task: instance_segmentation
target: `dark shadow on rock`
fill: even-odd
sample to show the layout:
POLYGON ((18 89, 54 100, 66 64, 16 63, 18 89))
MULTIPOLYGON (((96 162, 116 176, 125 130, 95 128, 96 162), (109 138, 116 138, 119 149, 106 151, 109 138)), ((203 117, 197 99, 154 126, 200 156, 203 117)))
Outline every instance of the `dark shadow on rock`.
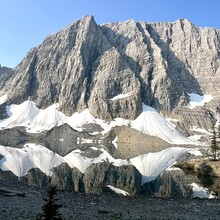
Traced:
POLYGON ((148 32, 155 43, 160 49, 161 47, 162 55, 163 59, 167 62, 168 66, 166 70, 167 76, 171 81, 171 83, 168 89, 171 91, 165 91, 173 94, 170 98, 169 102, 170 110, 174 109, 181 100, 181 97, 184 98, 183 102, 185 102, 190 99, 188 99, 187 93, 195 93, 200 95, 204 95, 197 80, 189 71, 185 63, 178 58, 175 54, 170 48, 169 46, 169 42, 165 42, 161 39, 159 35, 152 25, 148 24, 144 24, 146 25, 145 27, 148 32))
POLYGON ((188 177, 182 170, 176 170, 172 171, 165 171, 160 174, 156 179, 150 182, 145 183, 142 187, 141 193, 144 195, 149 196, 159 197, 166 198, 175 198, 190 197, 192 194, 192 188, 190 184, 193 180, 188 177))

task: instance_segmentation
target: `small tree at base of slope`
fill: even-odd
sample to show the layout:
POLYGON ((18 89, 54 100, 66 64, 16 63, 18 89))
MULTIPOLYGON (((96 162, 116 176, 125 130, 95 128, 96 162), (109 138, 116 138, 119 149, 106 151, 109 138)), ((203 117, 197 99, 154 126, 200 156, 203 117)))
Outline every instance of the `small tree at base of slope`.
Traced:
POLYGON ((212 159, 214 160, 218 160, 220 147, 220 127, 219 125, 217 130, 216 128, 213 124, 212 129, 211 137, 210 138, 211 142, 210 146, 212 154, 212 159))
POLYGON ((57 192, 57 191, 55 186, 51 186, 48 190, 46 199, 45 197, 44 199, 45 203, 42 207, 42 214, 39 214, 36 219, 39 220, 62 220, 61 214, 59 212, 59 208, 63 207, 62 206, 62 205, 57 203, 58 199, 56 198, 57 192))

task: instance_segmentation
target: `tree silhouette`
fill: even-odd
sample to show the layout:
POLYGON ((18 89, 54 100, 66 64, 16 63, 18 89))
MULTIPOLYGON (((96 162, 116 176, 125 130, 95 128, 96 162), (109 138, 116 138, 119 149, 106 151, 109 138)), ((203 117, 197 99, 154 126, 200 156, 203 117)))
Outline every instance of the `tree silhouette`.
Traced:
POLYGON ((63 207, 62 206, 62 205, 57 203, 58 199, 56 198, 57 192, 56 188, 55 186, 51 186, 48 190, 46 199, 45 197, 44 199, 45 203, 42 207, 42 214, 40 214, 37 218, 37 220, 62 220, 61 215, 59 212, 59 208, 63 207))

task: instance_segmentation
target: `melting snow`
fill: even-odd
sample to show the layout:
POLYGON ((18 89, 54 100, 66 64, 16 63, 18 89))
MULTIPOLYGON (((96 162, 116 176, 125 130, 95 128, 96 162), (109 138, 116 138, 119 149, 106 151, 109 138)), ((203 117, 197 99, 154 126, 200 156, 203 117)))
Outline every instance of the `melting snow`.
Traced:
POLYGON ((102 122, 102 124, 100 124, 104 130, 102 133, 103 134, 104 134, 110 131, 113 127, 120 126, 129 126, 130 124, 130 120, 128 120, 120 118, 115 118, 114 120, 109 123, 106 123, 102 122))
POLYGON ((115 101, 113 100, 116 100, 126 98, 132 95, 133 93, 134 92, 129 92, 125 94, 120 94, 116 96, 109 100, 115 101))
POLYGON ((190 102, 188 108, 192 109, 198 106, 202 106, 206 103, 210 102, 213 98, 211 95, 207 95, 201 96, 197 94, 191 93, 192 94, 188 94, 190 99, 190 102))
POLYGON ((129 193, 125 191, 118 188, 114 187, 110 185, 107 185, 108 189, 109 188, 114 192, 118 194, 125 195, 123 196, 128 196, 129 194, 129 193))

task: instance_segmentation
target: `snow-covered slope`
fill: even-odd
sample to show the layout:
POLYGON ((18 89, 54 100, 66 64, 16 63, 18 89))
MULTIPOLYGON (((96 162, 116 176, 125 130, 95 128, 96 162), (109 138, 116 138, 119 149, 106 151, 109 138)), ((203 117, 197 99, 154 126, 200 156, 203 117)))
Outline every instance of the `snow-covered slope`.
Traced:
POLYGON ((126 120, 122 118, 116 118, 109 122, 104 121, 93 117, 88 109, 87 109, 80 113, 75 112, 72 116, 68 117, 58 110, 58 105, 54 104, 45 109, 38 109, 33 101, 28 100, 18 105, 12 105, 7 107, 7 111, 9 118, 4 120, 0 121, 0 129, 11 128, 17 126, 24 126, 27 132, 35 133, 50 129, 57 126, 67 123, 73 128, 80 131, 82 130, 83 125, 90 123, 94 123, 100 125, 104 130, 102 134, 106 133, 116 126, 127 126, 131 125, 131 127, 141 132, 149 135, 158 137, 164 140, 169 143, 174 144, 202 144, 197 141, 191 140, 193 139, 183 137, 176 129, 174 125, 160 115, 154 108, 147 106, 143 103, 143 112, 134 120, 126 120))
POLYGON ((51 171, 50 171, 52 168, 57 166, 64 162, 63 158, 58 155, 55 153, 42 146, 33 144, 26 144, 23 148, 19 149, 15 148, 7 147, 0 146, 0 153, 3 157, 0 161, 0 168, 4 171, 9 170, 13 172, 16 176, 22 176, 26 175, 28 171, 32 168, 38 168, 43 172, 48 175, 51 175, 51 171))
POLYGON ((131 124, 132 128, 133 128, 143 133, 158 137, 164 140, 169 143, 176 144, 198 144, 198 142, 190 140, 182 136, 176 129, 173 124, 161 116, 160 115, 155 109, 144 104, 141 106, 143 107, 143 111, 131 124))
POLYGON ((162 151, 154 153, 150 153, 142 155, 140 155, 134 158, 130 159, 131 164, 133 164, 139 171, 142 175, 142 184, 149 182, 153 180, 164 170, 165 170, 174 164, 175 164, 178 159, 182 157, 188 153, 195 154, 200 153, 195 149, 191 149, 176 147, 171 147, 173 148, 168 148, 162 151))
POLYGON ((0 155, 2 155, 0 162, 0 169, 5 170, 3 171, 9 170, 13 172, 16 176, 22 176, 26 175, 28 171, 32 168, 38 168, 47 175, 51 175, 51 169, 58 166, 64 162, 68 163, 70 167, 75 167, 79 169, 82 173, 85 173, 87 168, 93 163, 99 163, 105 161, 109 161, 115 166, 130 165, 134 165, 139 171, 143 175, 142 184, 151 181, 157 177, 162 171, 166 169, 172 165, 180 158, 191 153, 195 153, 195 150, 187 148, 181 148, 175 147, 167 149, 157 153, 150 153, 133 158, 129 160, 118 159, 114 159, 108 152, 101 148, 102 153, 96 158, 91 158, 83 157, 80 150, 76 150, 63 157, 57 154, 42 146, 33 144, 27 144, 21 149, 0 146, 0 155))
POLYGON ((7 111, 9 118, 0 122, 0 128, 11 128, 17 126, 22 126, 26 127, 26 130, 33 133, 40 132, 44 130, 48 130, 56 126, 62 125, 65 120, 66 120, 66 116, 62 113, 57 110, 57 108, 56 104, 54 104, 43 110, 37 108, 35 104, 35 103, 30 100, 28 100, 19 105, 12 105, 7 107, 7 111))

